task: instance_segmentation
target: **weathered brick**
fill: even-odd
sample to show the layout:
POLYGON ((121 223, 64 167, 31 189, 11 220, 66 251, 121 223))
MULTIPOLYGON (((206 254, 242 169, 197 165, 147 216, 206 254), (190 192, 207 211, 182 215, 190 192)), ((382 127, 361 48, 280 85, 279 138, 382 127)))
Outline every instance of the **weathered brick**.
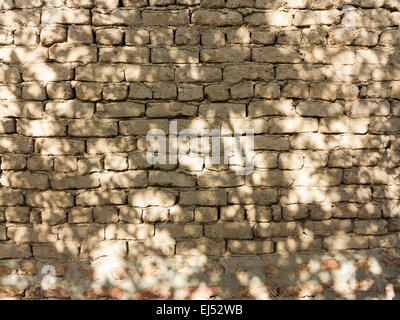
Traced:
POLYGON ((130 205, 136 207, 160 206, 165 207, 169 207, 174 205, 176 201, 177 195, 175 192, 161 189, 153 189, 147 188, 149 189, 143 189, 131 190, 128 195, 128 200, 130 205))
POLYGON ((258 13, 254 13, 249 15, 245 17, 245 22, 251 25, 259 25, 277 27, 281 27, 290 26, 292 23, 292 14, 288 12, 278 11, 270 11, 272 12, 258 13))
POLYGON ((154 63, 199 63, 199 54, 197 50, 193 49, 189 49, 173 48, 169 49, 163 48, 154 48, 151 52, 151 62, 154 63))
POLYGON ((227 195, 226 191, 220 190, 214 191, 183 191, 180 193, 179 202, 182 205, 227 205, 227 195))
POLYGON ((1 243, 0 246, 1 250, 0 251, 0 258, 3 259, 10 259, 27 258, 31 257, 32 254, 30 245, 28 244, 3 243, 1 243))
POLYGON ((75 79, 83 81, 94 81, 105 82, 109 81, 116 82, 120 82, 124 81, 125 77, 123 68, 118 65, 96 64, 89 64, 82 66, 78 66, 75 71, 76 73, 75 79))
POLYGON ((176 26, 181 25, 185 25, 189 24, 190 18, 188 10, 173 11, 171 10, 167 12, 163 11, 156 11, 146 10, 142 12, 142 23, 149 26, 156 25, 160 26, 161 25, 176 26))
MULTIPOLYGON (((250 60, 251 52, 249 48, 241 47, 224 47, 226 48, 212 49, 202 49, 200 52, 200 58, 201 62, 240 62, 246 61, 250 60)), ((267 62, 266 60, 262 62, 267 62)))
MULTIPOLYGON (((150 51, 146 48, 140 47, 120 47, 116 48, 100 48, 99 53, 99 61, 104 63, 105 62, 111 63, 115 62, 116 63, 120 62, 129 63, 127 62, 134 63, 144 63, 149 62, 150 51)), ((88 62, 93 62, 92 60, 88 62)))
POLYGON ((24 172, 3 172, 1 179, 1 183, 3 186, 15 188, 28 189, 47 189, 49 186, 48 176, 45 174, 34 173, 24 172))
POLYGON ((193 240, 184 240, 177 243, 176 249, 176 253, 180 255, 189 256, 199 256, 203 255, 218 256, 223 255, 225 251, 225 241, 221 240, 205 238, 193 240))
POLYGON ((223 12, 211 10, 207 10, 203 9, 204 10, 198 10, 192 13, 192 23, 200 25, 228 26, 236 25, 240 25, 242 23, 243 19, 242 15, 238 12, 234 11, 229 11, 223 12))
POLYGON ((127 171, 123 172, 118 172, 120 173, 115 172, 103 173, 100 176, 100 181, 102 188, 107 189, 122 188, 143 187, 147 185, 147 173, 142 171, 127 171))

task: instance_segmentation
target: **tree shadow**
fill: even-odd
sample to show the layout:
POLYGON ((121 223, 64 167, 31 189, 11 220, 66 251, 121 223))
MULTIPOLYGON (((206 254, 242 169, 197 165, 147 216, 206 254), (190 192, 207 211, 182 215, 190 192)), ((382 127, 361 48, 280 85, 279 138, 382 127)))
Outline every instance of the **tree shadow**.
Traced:
POLYGON ((114 7, 95 7, 92 2, 68 0, 65 7, 53 8, 43 27, 43 8, 5 10, 0 17, 0 26, 14 37, 15 46, 6 42, 0 46, 0 131, 1 173, 0 206, 0 297, 35 299, 238 299, 397 299, 399 290, 397 145, 398 123, 397 81, 398 53, 397 8, 387 4, 378 9, 358 3, 353 29, 339 27, 344 16, 336 2, 291 6, 291 1, 169 1, 162 5, 157 1, 116 1, 114 7), (201 135, 201 129, 220 129, 223 134, 239 131, 243 136, 247 127, 254 128, 254 172, 247 176, 237 176, 234 171, 244 163, 233 157, 229 165, 215 164, 205 155, 179 154, 177 164, 149 164, 146 160, 146 133, 157 127, 168 133, 168 119, 178 121, 178 129, 191 128, 201 135), (42 267, 47 265, 55 266, 57 282, 55 289, 43 289, 40 284, 47 274, 42 267), (43 45, 16 43, 17 33, 29 29, 43 45), (93 27, 85 26, 91 19, 93 27))

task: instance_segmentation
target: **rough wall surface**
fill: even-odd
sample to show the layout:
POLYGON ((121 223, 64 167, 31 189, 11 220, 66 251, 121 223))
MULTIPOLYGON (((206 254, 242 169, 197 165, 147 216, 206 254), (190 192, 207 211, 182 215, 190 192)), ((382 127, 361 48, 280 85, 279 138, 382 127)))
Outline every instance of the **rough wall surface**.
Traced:
POLYGON ((0 0, 0 298, 26 298, 131 299, 164 298, 178 299, 209 298, 275 299, 290 298, 395 298, 400 291, 400 256, 398 251, 400 224, 399 136, 400 128, 400 0, 0 0), (248 176, 239 175, 233 170, 242 164, 234 159, 228 164, 216 165, 207 157, 179 154, 177 163, 151 164, 146 160, 148 130, 158 128, 168 132, 169 120, 177 120, 179 130, 189 128, 199 132, 203 128, 240 132, 254 128, 254 171, 248 176), (55 284, 44 284, 54 273, 55 284))

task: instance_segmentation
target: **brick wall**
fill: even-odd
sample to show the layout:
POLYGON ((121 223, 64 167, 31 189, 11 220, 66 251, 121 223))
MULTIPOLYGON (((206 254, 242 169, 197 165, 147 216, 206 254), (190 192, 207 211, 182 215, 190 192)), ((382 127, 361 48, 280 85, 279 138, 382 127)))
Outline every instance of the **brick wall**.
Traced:
POLYGON ((0 0, 0 297, 27 298, 139 299, 154 298, 354 298, 394 298, 400 290, 399 262, 400 208, 399 152, 400 112, 400 0, 5 0, 0 0), (189 128, 198 132, 204 128, 243 133, 248 128, 254 129, 254 170, 246 177, 235 172, 242 162, 215 164, 210 157, 179 153, 177 163, 150 164, 145 155, 150 145, 145 136, 151 128, 167 131, 171 120, 176 120, 179 130, 189 128), (55 274, 56 285, 45 287, 46 276, 55 274))

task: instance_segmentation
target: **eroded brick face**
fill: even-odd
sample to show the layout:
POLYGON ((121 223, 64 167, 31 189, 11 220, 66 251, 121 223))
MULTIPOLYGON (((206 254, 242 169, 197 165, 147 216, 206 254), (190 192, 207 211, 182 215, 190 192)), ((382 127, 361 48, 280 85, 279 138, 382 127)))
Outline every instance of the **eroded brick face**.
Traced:
MULTIPOLYGON (((87 299, 216 298, 297 298, 391 294, 399 291, 398 274, 383 271, 398 264, 400 221, 399 139, 400 127, 400 30, 400 1, 328 0, 56 0, 0 0, 0 243, 0 277, 40 277, 40 266, 47 263, 56 266, 58 279, 75 272, 85 282, 78 296, 87 299), (254 129, 254 170, 245 177, 234 171, 244 164, 234 159, 229 163, 215 165, 208 156, 179 153, 176 163, 151 164, 145 156, 149 146, 146 136, 150 129, 161 129, 168 133, 170 120, 177 120, 178 129, 216 129, 224 133, 254 129), (136 292, 125 293, 121 282, 136 281, 133 275, 160 280, 170 275, 163 266, 152 260, 142 268, 122 261, 146 258, 168 259, 175 272, 187 272, 191 259, 203 258, 216 262, 218 273, 198 271, 209 283, 199 288, 188 282, 180 288, 139 285, 136 292), (338 272, 352 264, 346 272, 361 270, 373 271, 374 278, 360 278, 350 284, 331 277, 331 283, 307 282, 305 274, 338 272), (304 254, 315 255, 316 262, 291 260, 291 267, 268 259, 257 264, 258 271, 236 270, 237 262, 250 256, 300 257, 304 254), (114 286, 103 288, 96 264, 104 260, 117 261, 108 274, 114 286), (238 280, 233 290, 227 290, 218 281, 233 274, 238 280), (339 250, 347 250, 354 256, 348 264, 331 255, 339 250), (256 275, 263 283, 251 281, 256 275), (67 268, 66 261, 77 264, 67 268)), ((51 290, 40 288, 39 281, 30 287, 7 285, 0 288, 0 297, 27 298, 74 298, 67 281, 51 290)))

